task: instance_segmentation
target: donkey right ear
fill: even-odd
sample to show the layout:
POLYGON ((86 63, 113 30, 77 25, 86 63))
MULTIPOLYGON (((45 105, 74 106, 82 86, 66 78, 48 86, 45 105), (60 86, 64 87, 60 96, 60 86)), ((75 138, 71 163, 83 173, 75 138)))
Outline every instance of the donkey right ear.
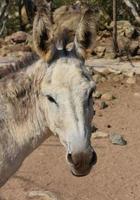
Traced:
POLYGON ((90 9, 86 10, 80 22, 76 32, 74 44, 75 53, 81 58, 85 60, 86 56, 86 50, 92 48, 94 43, 96 39, 96 28, 95 17, 93 11, 89 8, 90 9))
POLYGON ((33 26, 33 41, 35 49, 38 55, 46 61, 48 62, 53 58, 55 51, 54 39, 53 34, 52 27, 52 23, 50 11, 46 6, 39 6, 37 9, 36 15, 34 19, 33 26))

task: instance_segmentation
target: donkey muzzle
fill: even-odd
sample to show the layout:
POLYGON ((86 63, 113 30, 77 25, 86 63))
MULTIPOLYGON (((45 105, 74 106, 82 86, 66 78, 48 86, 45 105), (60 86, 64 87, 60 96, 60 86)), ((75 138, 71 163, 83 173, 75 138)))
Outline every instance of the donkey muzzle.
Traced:
POLYGON ((97 156, 95 152, 96 151, 92 151, 88 152, 84 152, 68 154, 67 157, 68 162, 70 163, 71 169, 72 174, 76 176, 83 176, 88 175, 91 170, 92 166, 96 164, 97 160, 97 156))

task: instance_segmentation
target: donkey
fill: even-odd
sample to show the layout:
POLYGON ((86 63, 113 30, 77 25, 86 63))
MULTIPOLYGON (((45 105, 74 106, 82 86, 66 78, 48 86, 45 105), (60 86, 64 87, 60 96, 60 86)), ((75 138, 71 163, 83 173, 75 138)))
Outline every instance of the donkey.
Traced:
POLYGON ((47 7, 39 6, 33 24, 33 38, 36 51, 40 58, 34 65, 23 70, 10 75, 0 80, 0 187, 18 170, 25 158, 47 138, 52 134, 57 135, 66 149, 66 157, 72 174, 76 176, 83 176, 88 174, 95 163, 97 158, 96 154, 91 145, 90 139, 91 135, 91 121, 94 114, 92 94, 95 90, 95 84, 84 65, 85 55, 86 49, 89 48, 92 42, 95 31, 95 24, 91 10, 87 10, 83 16, 76 32, 73 46, 70 51, 66 49, 67 41, 67 30, 64 31, 58 36, 53 35, 53 29, 52 18, 47 7))

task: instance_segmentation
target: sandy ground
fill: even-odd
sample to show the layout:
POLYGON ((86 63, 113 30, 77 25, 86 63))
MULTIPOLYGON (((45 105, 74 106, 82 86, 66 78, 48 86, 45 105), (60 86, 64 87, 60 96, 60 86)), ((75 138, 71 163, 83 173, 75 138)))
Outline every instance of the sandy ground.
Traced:
POLYGON ((109 139, 94 139, 92 142, 97 153, 98 159, 97 163, 89 175, 85 177, 80 177, 78 178, 71 175, 65 160, 65 150, 60 144, 58 138, 52 137, 46 141, 25 160, 22 166, 19 170, 7 183, 0 191, 1 199, 8 200, 29 200, 28 193, 33 190, 48 190, 57 194, 63 200, 140 200, 140 96, 134 96, 134 93, 140 92, 140 81, 138 80, 136 85, 127 85, 121 82, 117 83, 108 81, 98 84, 97 89, 103 93, 108 91, 117 97, 115 100, 108 102, 109 107, 101 111, 98 106, 98 100, 95 104, 96 110, 96 115, 93 121, 99 130, 111 133, 112 132, 117 132, 124 136, 128 143, 126 146, 118 146, 110 143, 109 139))

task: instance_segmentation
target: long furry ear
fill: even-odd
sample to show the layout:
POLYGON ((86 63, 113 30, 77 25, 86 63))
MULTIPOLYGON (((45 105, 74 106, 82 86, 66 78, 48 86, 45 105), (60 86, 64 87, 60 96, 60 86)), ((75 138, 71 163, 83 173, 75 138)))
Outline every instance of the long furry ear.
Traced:
POLYGON ((96 37, 96 28, 95 17, 93 11, 90 9, 89 9, 85 11, 84 15, 81 20, 76 32, 74 44, 75 53, 82 59, 85 59, 86 57, 86 50, 91 48, 93 45, 95 41, 96 37))
POLYGON ((50 10, 47 6, 47 4, 39 4, 39 3, 35 6, 37 6, 36 17, 35 15, 33 26, 33 40, 35 49, 38 55, 45 60, 49 62, 52 59, 55 52, 54 35, 53 37, 52 24, 51 12, 50 10))

